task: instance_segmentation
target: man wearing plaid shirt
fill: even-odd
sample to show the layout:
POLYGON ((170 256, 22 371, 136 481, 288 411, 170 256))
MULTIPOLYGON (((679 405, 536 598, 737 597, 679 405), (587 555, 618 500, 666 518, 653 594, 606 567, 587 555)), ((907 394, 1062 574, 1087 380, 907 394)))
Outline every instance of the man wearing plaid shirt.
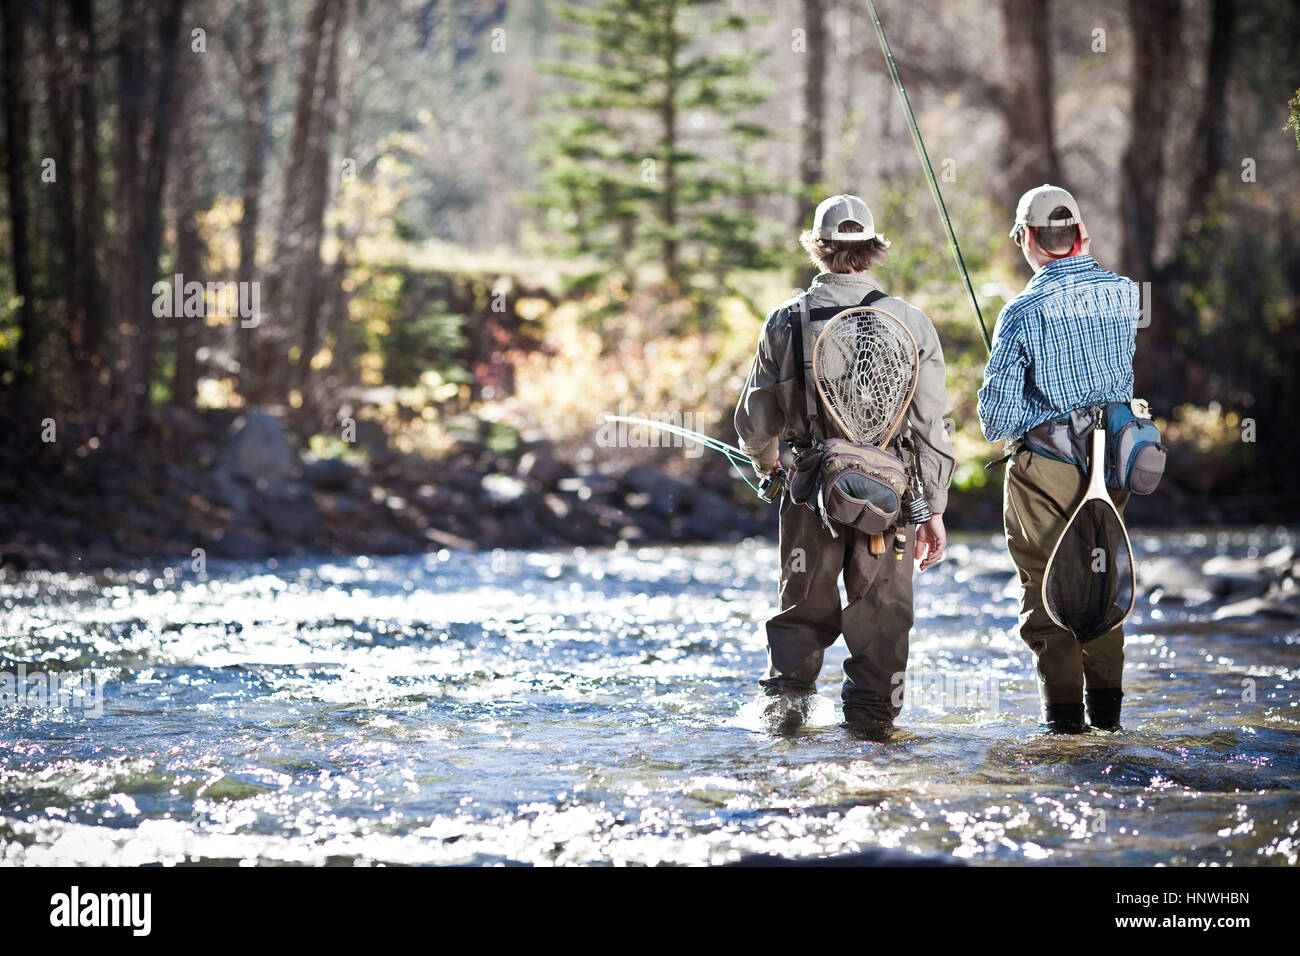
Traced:
MULTIPOLYGON (((1021 440, 1027 431, 1085 406, 1132 400, 1135 336, 1141 309, 1138 287, 1133 281, 1100 268, 1090 254, 1090 239, 1074 198, 1065 189, 1045 184, 1024 194, 1011 235, 1035 273, 1023 292, 1006 304, 999 316, 977 408, 987 440, 1009 440, 1009 457, 1004 492, 1004 521, 1009 549, 1021 582, 1019 633, 1035 655, 1044 720, 1052 732, 1083 732, 1086 700, 1087 719, 1097 729, 1119 730, 1123 659, 1122 626, 1085 645, 1052 621, 1042 603, 1042 576, 1052 549, 1084 491, 1088 480, 1079 467, 1032 453, 1021 440)), ((1111 497, 1122 514, 1129 494, 1111 490, 1111 497)))

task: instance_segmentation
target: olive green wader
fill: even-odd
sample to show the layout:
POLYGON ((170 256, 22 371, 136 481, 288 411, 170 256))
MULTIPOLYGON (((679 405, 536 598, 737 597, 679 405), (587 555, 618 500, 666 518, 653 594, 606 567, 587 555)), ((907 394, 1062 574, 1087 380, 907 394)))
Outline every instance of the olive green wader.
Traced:
MULTIPOLYGON (((800 695, 814 690, 825 652, 843 633, 849 650, 842 696, 846 718, 889 723, 900 711, 891 701, 900 699, 913 617, 912 585, 915 527, 906 527, 907 551, 896 561, 892 533, 885 533, 885 553, 874 557, 869 550, 869 536, 840 526, 834 538, 813 510, 782 497, 780 517, 780 612, 767 624, 768 672, 760 684, 772 696, 800 695), (838 581, 843 574, 849 603, 842 609, 838 581)), ((799 371, 791 324, 800 296, 777 307, 765 322, 754 363, 736 409, 735 423, 740 445, 763 474, 777 465, 781 443, 804 448, 815 444, 806 395, 798 388, 799 371)), ((914 443, 924 492, 935 514, 944 512, 954 461, 951 442, 943 426, 947 402, 944 361, 940 339, 929 317, 900 298, 887 297, 877 302, 908 327, 918 347, 917 381, 907 416, 909 438, 914 443)), ((880 286, 867 274, 820 273, 808 289, 808 308, 837 311, 857 305, 880 286)), ((818 330, 818 322, 808 323, 810 333, 818 330)))
POLYGON ((862 716, 885 723, 897 717, 901 709, 895 702, 895 691, 901 688, 909 650, 909 633, 913 623, 913 563, 915 526, 906 526, 906 551, 896 559, 892 534, 886 534, 883 554, 870 554, 869 535, 837 526, 838 538, 833 538, 814 511, 783 496, 780 515, 780 612, 767 623, 769 675, 760 682, 768 692, 813 692, 825 651, 843 634, 850 654, 844 663, 843 705, 846 717, 862 716), (848 603, 842 607, 838 582, 842 572, 848 603))
MULTIPOLYGON (((1035 656, 1044 719, 1052 724, 1053 718, 1082 723, 1084 692, 1088 693, 1088 710, 1095 726, 1104 726, 1112 722, 1104 718, 1112 709, 1117 726, 1123 667, 1123 631, 1121 626, 1083 645, 1069 631, 1053 623, 1042 602, 1042 578, 1051 552, 1085 491, 1088 478, 1077 466, 1038 455, 1021 446, 1016 449, 1009 460, 1004 488, 1004 519, 1008 549, 1017 568, 1020 586, 1019 634, 1035 656)), ((1129 492, 1108 491, 1121 516, 1129 498, 1129 492)))

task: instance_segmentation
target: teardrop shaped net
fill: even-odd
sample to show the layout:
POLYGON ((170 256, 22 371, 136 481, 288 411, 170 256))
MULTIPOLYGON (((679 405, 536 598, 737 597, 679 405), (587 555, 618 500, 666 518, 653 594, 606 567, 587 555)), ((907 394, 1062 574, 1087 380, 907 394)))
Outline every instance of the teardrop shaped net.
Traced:
POLYGON ((1119 515, 1104 501, 1093 499, 1086 502, 1067 527, 1045 572, 1043 592, 1049 612, 1055 621, 1072 631, 1081 644, 1092 641, 1124 622, 1133 606, 1135 584, 1131 548, 1119 515))
POLYGON ((909 401, 917 365, 917 350, 912 336, 899 320, 879 310, 855 309, 833 317, 819 335, 814 352, 813 370, 823 402, 844 429, 846 438, 854 442, 881 445, 889 439, 901 420, 909 401))

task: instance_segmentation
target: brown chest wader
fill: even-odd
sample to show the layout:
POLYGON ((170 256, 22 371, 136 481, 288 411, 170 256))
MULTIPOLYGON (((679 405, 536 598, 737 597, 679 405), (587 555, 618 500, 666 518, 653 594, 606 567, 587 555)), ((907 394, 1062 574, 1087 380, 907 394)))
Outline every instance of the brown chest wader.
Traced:
MULTIPOLYGON (((870 535, 844 528, 836 538, 823 526, 820 516, 807 506, 792 503, 787 493, 780 502, 780 612, 767 622, 769 675, 760 682, 768 693, 813 692, 825 652, 843 634, 849 650, 841 696, 846 716, 864 716, 883 721, 893 720, 901 709, 910 630, 913 622, 912 587, 913 562, 884 553, 883 541, 873 549, 870 535), (842 573, 849 603, 842 607, 838 585, 842 573)), ((805 294, 792 318, 792 342, 813 441, 823 436, 815 389, 811 387, 811 326, 853 306, 808 309, 805 294)), ((915 527, 904 526, 909 557, 915 544, 915 527)), ((874 290, 861 303, 868 306, 885 295, 874 290)))
MULTIPOLYGON (((1034 655, 1044 722, 1082 728, 1086 700, 1087 714, 1093 725, 1110 729, 1118 726, 1124 657, 1122 625, 1086 644, 1081 644, 1072 633, 1051 620, 1042 598, 1042 582, 1050 553, 1084 492, 1087 479, 1077 466, 1048 458, 1019 445, 1009 455, 1004 487, 1004 524, 1008 549, 1016 567, 1020 588, 1018 633, 1034 655)), ((1127 492, 1108 490, 1117 509, 1122 513, 1130 496, 1127 492)))

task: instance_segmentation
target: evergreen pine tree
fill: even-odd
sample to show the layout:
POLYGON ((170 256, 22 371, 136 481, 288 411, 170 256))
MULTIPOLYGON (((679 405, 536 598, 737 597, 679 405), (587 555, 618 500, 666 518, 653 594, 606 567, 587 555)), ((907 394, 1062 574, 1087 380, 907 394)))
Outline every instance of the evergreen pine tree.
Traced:
POLYGON ((737 269, 768 267, 773 261, 772 242, 763 242, 758 207, 762 197, 774 191, 766 173, 752 159, 770 131, 748 117, 766 98, 750 75, 761 56, 748 51, 719 52, 719 37, 743 37, 753 19, 730 13, 714 13, 719 0, 601 0, 592 8, 558 5, 556 13, 577 28, 567 40, 573 59, 546 67, 568 80, 569 90, 557 97, 541 130, 542 191, 535 199, 548 213, 548 223, 565 237, 563 252, 594 257, 627 287, 635 285, 639 266, 657 265, 666 299, 687 301, 698 316, 730 285, 729 276, 737 269))

